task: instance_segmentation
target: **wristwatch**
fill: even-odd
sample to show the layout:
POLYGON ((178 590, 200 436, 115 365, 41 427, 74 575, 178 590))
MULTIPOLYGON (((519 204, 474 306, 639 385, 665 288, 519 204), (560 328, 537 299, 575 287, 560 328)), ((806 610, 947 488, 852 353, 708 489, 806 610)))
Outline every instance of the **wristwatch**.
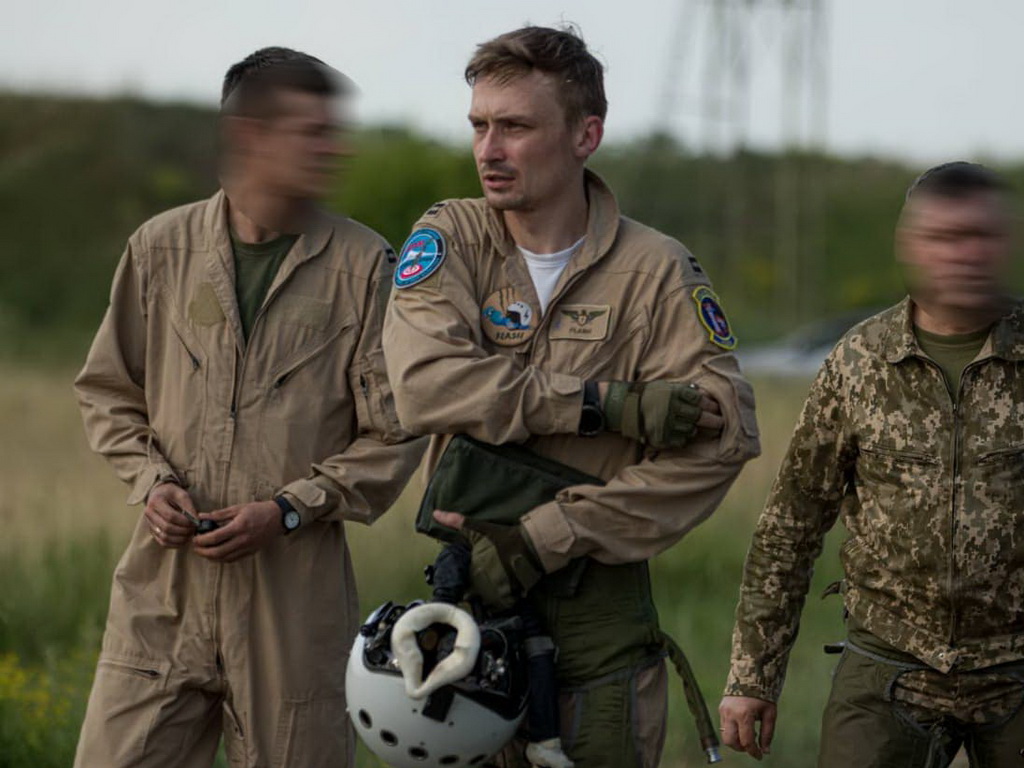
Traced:
POLYGON ((586 437, 593 437, 604 431, 606 422, 604 413, 600 405, 600 397, 597 382, 589 381, 584 381, 583 400, 578 430, 578 435, 586 437))
POLYGON ((301 516, 284 496, 280 495, 273 499, 281 510, 282 515, 281 519, 285 535, 289 534, 299 528, 301 524, 301 516))

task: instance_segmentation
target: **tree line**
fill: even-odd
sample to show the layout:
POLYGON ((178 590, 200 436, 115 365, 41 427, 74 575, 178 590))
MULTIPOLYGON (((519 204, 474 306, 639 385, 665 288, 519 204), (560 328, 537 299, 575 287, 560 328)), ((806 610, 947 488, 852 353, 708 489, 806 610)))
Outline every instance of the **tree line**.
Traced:
MULTIPOLYGON (((781 333, 810 319, 858 307, 892 303, 902 294, 892 255, 892 233, 905 188, 920 169, 873 158, 847 159, 816 154, 739 152, 727 157, 695 155, 668 136, 653 135, 624 144, 601 147, 592 164, 614 188, 624 213, 679 238, 698 256, 714 283, 742 339, 754 341, 781 333)), ((105 309, 111 275, 129 234, 148 217, 164 209, 210 195, 216 190, 217 116, 210 108, 125 98, 101 100, 5 94, 0 95, 0 311, 0 342, 10 351, 63 341, 70 352, 79 350, 105 309)), ((437 199, 480 195, 469 147, 440 143, 400 126, 363 127, 353 138, 356 152, 346 163, 328 205, 370 225, 399 247, 415 219, 437 199)), ((1015 181, 1024 180, 1024 165, 999 168, 1015 181)))

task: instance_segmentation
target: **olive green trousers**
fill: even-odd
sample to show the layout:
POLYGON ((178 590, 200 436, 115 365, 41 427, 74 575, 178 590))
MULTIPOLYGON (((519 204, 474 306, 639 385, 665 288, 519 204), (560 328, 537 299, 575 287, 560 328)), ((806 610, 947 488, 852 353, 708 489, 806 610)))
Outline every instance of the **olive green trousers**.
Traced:
POLYGON ((1024 768, 1024 661, 966 672, 944 674, 926 666, 892 661, 847 644, 835 672, 831 694, 823 716, 818 768, 946 768, 963 746, 973 768, 1024 768))
MULTIPOLYGON (((668 673, 664 661, 658 657, 631 668, 627 668, 583 685, 563 688, 559 696, 562 745, 577 768, 656 768, 659 764, 666 733, 668 673)), ((518 737, 492 763, 499 768, 530 768, 525 757, 526 740, 518 737)))

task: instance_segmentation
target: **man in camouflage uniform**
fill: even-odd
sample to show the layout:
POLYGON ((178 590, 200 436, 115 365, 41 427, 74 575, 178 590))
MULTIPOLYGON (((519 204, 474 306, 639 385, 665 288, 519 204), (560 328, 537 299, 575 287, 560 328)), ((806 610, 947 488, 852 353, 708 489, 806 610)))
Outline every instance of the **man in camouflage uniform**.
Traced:
POLYGON ((963 745, 975 767, 1024 766, 1024 463, 1024 304, 1004 298, 1001 278, 1010 249, 1010 220, 1003 181, 982 166, 957 162, 930 169, 911 186, 898 228, 897 248, 911 294, 902 303, 854 327, 830 354, 813 384, 787 454, 759 523, 747 558, 733 640, 732 666, 720 712, 724 743, 760 759, 771 743, 788 654, 797 634, 799 616, 822 540, 841 512, 849 535, 841 551, 848 636, 823 719, 819 767, 946 766, 963 745))

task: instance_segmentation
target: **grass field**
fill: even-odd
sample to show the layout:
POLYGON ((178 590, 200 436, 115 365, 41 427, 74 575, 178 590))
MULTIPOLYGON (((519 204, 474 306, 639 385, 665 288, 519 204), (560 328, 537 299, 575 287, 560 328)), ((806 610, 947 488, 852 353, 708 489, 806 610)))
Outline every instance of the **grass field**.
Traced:
MULTIPOLYGON (((0 365, 0 517, 6 534, 0 538, 0 740, 0 768, 41 768, 69 766, 101 636, 112 569, 128 537, 139 510, 124 507, 125 492, 104 462, 86 448, 71 388, 71 369, 33 369, 0 365)), ((742 563, 753 525, 783 453, 807 382, 756 381, 764 454, 747 467, 717 514, 653 564, 655 590, 663 625, 680 642, 695 668, 711 709, 715 710, 727 669, 731 626, 742 563)), ((835 553, 840 532, 836 531, 820 563, 780 709, 780 725, 773 754, 763 765, 797 768, 814 765, 818 724, 834 659, 821 654, 822 643, 841 637, 840 602, 835 598, 820 603, 814 596, 839 573, 835 553)), ((411 486, 394 510, 371 528, 351 525, 350 532, 364 612, 386 599, 404 600, 425 594, 419 570, 436 552, 433 543, 410 533, 417 488, 411 486)), ((704 764, 678 683, 673 680, 669 739, 663 764, 672 768, 704 764)), ((727 761, 736 765, 749 759, 731 754, 727 761)), ((364 755, 361 766, 374 765, 364 755)))

